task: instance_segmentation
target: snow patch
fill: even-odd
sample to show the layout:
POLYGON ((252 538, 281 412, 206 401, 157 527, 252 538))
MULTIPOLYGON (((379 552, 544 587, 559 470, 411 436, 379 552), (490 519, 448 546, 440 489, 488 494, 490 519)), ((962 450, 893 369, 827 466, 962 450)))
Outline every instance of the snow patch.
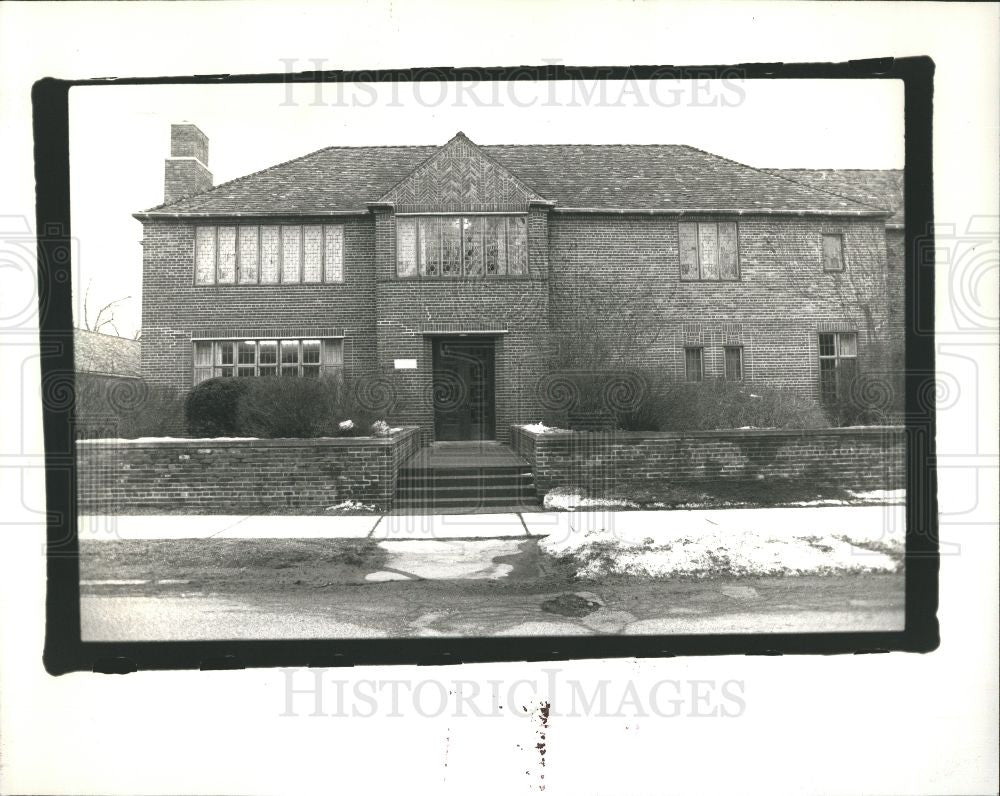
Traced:
POLYGON ((857 499, 876 502, 881 502, 894 501, 905 502, 906 496, 906 489, 897 489, 891 490, 881 489, 860 491, 848 490, 849 494, 853 497, 857 499))
MULTIPOLYGON (((149 443, 187 443, 191 444, 221 442, 248 442, 272 439, 309 441, 324 440, 337 440, 346 438, 337 436, 301 437, 262 438, 256 437, 213 437, 209 438, 173 437, 168 436, 154 437, 127 438, 99 438, 87 439, 78 441, 90 444, 126 444, 149 443)), ((359 435, 348 438, 359 440, 380 437, 372 437, 368 435, 359 435)), ((388 434, 391 435, 404 430, 400 427, 389 428, 388 434)), ((341 423, 340 427, 350 430, 341 423)))
POLYGON ((806 529, 794 535, 777 537, 764 531, 719 527, 667 539, 647 537, 630 539, 605 528, 545 537, 539 541, 540 550, 556 557, 572 557, 579 578, 593 579, 611 575, 656 578, 679 576, 707 577, 724 575, 744 576, 827 574, 845 572, 895 572, 899 570, 903 548, 903 535, 888 536, 884 528, 874 528, 867 531, 855 529, 812 534, 806 529))
POLYGON ((198 443, 224 442, 235 441, 255 441, 261 439, 256 437, 224 437, 202 438, 174 437, 164 436, 162 437, 144 437, 128 439, 122 438, 105 438, 81 440, 90 443, 98 443, 105 444, 165 442, 198 443))
POLYGON ((534 433, 540 433, 561 432, 567 430, 557 427, 547 426, 542 423, 536 423, 532 424, 525 424, 520 427, 534 433))
POLYGON ((347 500, 338 504, 326 508, 325 511, 357 511, 374 513, 378 512, 378 507, 373 504, 366 504, 359 501, 347 500))
POLYGON ((545 509, 564 511, 573 511, 578 509, 595 508, 638 508, 639 504, 631 500, 610 498, 594 498, 588 497, 578 490, 565 487, 558 487, 546 493, 543 503, 545 509))

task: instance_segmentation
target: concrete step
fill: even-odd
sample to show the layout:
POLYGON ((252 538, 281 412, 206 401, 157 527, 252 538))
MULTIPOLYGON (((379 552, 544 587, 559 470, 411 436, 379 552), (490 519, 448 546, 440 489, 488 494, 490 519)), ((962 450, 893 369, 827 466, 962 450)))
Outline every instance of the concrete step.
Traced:
POLYGON ((474 497, 442 497, 434 495, 419 498, 405 497, 397 497, 394 505, 394 509, 417 509, 421 511, 430 513, 437 509, 475 509, 485 507, 494 507, 499 508, 532 505, 539 505, 538 497, 517 496, 489 497, 484 496, 474 497))
MULTIPOLYGON (((536 492, 533 472, 527 464, 512 456, 497 459, 495 463, 484 457, 474 457, 467 463, 461 463, 457 458, 452 461, 434 461, 412 460, 401 467, 398 473, 394 508, 430 512, 436 509, 480 509, 486 507, 507 508, 520 505, 538 505, 540 501, 536 492)), ((441 451, 432 451, 429 455, 441 456, 441 451)))
POLYGON ((432 475, 419 477, 413 476, 401 477, 397 479, 397 488, 449 488, 477 486, 508 486, 517 487, 534 484, 534 478, 531 472, 515 475, 484 475, 440 476, 432 475))
POLYGON ((397 491, 396 500, 428 500, 440 498, 445 499, 464 499, 474 501, 480 498, 501 498, 508 499, 514 503, 523 500, 537 501, 537 494, 534 488, 515 489, 506 487, 496 488, 482 488, 470 487, 445 490, 440 489, 432 490, 405 490, 397 491))
POLYGON ((415 467, 403 467, 399 469, 398 474, 401 479, 410 477, 423 478, 431 477, 438 478, 465 477, 486 477, 517 476, 531 473, 531 468, 523 465, 491 465, 487 466, 453 466, 415 467))

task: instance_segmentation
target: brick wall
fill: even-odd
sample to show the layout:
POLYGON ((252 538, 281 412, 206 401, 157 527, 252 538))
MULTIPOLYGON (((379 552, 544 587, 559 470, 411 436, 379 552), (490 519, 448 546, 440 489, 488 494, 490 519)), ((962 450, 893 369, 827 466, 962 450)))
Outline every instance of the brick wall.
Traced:
POLYGON ((512 447, 531 463, 540 495, 556 487, 579 487, 600 492, 642 487, 651 478, 682 481, 730 479, 751 480, 764 479, 815 480, 845 488, 898 489, 905 485, 905 431, 899 427, 879 427, 793 431, 785 430, 743 430, 700 432, 532 432, 518 426, 512 429, 512 447))
POLYGON ((886 233, 888 288, 888 306, 890 326, 896 344, 901 350, 905 337, 905 232, 901 229, 888 229, 886 233))
POLYGON ((672 379, 684 379, 684 345, 703 345, 705 378, 723 376, 723 345, 743 345, 745 378, 818 398, 818 332, 823 331, 857 331, 863 369, 873 333, 884 325, 886 317, 886 247, 883 221, 846 218, 739 217, 740 280, 735 282, 681 282, 676 218, 662 215, 555 214, 550 224, 550 313, 554 344, 585 345, 588 335, 609 334, 619 342, 618 361, 651 369, 672 379), (843 273, 824 273, 821 259, 822 233, 842 233, 847 266, 843 273))
POLYGON ((415 452, 420 440, 416 428, 402 428, 389 438, 353 438, 294 440, 163 440, 159 441, 89 440, 76 442, 78 496, 80 513, 139 513, 244 514, 320 512, 347 499, 372 504, 386 510, 392 506, 399 464, 415 452))
MULTIPOLYGON (((225 285, 194 285, 194 225, 188 222, 145 221, 143 247, 143 295, 142 376, 147 382, 188 390, 192 384, 192 336, 317 336, 335 331, 343 334, 346 375, 369 374, 375 371, 375 282, 372 264, 374 253, 374 223, 370 216, 344 218, 344 283, 331 284, 225 285)), ((240 219, 245 223, 310 223, 302 218, 240 219)))
MULTIPOLYGON (((881 219, 742 216, 738 219, 741 279, 737 282, 680 282, 676 216, 598 213, 558 213, 533 205, 529 211, 529 273, 524 277, 501 279, 397 279, 395 273, 395 221, 390 208, 374 207, 371 213, 344 218, 344 284, 196 286, 194 282, 194 225, 180 221, 146 221, 144 234, 142 374, 148 382, 188 389, 192 380, 191 336, 322 336, 324 332, 344 334, 347 375, 372 377, 373 399, 393 402, 387 417, 396 424, 420 425, 425 442, 433 433, 431 340, 435 334, 469 330, 506 330, 496 336, 496 417, 498 440, 507 441, 509 425, 543 418, 538 392, 541 378, 569 360, 564 351, 552 356, 556 342, 584 348, 603 342, 625 367, 641 367, 668 379, 683 379, 685 345, 703 345, 706 379, 723 374, 723 345, 743 346, 744 379, 818 398, 818 334, 822 331, 857 331, 862 371, 872 368, 873 336, 886 331, 893 340, 900 336, 902 266, 893 270, 903 247, 890 236, 889 258, 881 219), (838 275, 822 272, 821 233, 843 233, 847 269, 838 275), (417 369, 395 371, 395 359, 416 359, 417 369), (887 279, 896 313, 890 317, 887 279)), ((305 218, 267 218, 268 223, 305 223, 305 218)))
POLYGON ((213 178, 211 172, 199 161, 192 159, 167 159, 164 168, 164 202, 169 203, 201 193, 211 188, 213 184, 213 178))
POLYGON ((196 125, 188 123, 171 124, 170 137, 170 157, 191 157, 196 158, 207 167, 209 162, 209 142, 207 136, 196 125))
POLYGON ((487 330, 504 332, 492 335, 495 345, 496 432, 498 440, 507 442, 510 424, 538 420, 541 411, 534 388, 547 369, 549 358, 548 327, 548 213, 541 208, 532 208, 529 213, 529 259, 527 276, 498 279, 478 278, 400 279, 396 277, 394 216, 387 212, 377 214, 377 313, 378 361, 382 376, 395 401, 392 422, 419 425, 427 442, 433 433, 432 384, 432 342, 435 335, 464 331, 487 330), (394 359, 416 359, 416 370, 394 370, 394 359))

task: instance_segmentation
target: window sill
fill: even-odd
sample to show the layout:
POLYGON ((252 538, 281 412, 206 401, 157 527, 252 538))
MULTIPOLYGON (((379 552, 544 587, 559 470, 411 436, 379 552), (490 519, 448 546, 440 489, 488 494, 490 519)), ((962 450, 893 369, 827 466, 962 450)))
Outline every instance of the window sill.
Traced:
POLYGON ((525 281, 538 281, 529 274, 512 276, 508 275, 498 276, 473 277, 467 276, 431 276, 400 276, 396 275, 385 281, 398 282, 414 282, 435 284, 460 282, 469 283, 499 282, 508 281, 514 282, 525 281))
POLYGON ((269 283, 234 283, 212 284, 194 283, 194 288, 218 288, 231 289, 293 287, 342 286, 346 285, 347 281, 340 281, 338 282, 305 282, 287 283, 283 282, 269 283))

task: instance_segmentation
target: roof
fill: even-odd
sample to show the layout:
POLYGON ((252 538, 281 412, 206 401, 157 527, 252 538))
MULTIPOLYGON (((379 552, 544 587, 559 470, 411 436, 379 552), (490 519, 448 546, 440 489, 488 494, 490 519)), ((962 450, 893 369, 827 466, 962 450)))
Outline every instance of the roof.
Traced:
MULTIPOLYGON (((493 145, 479 148, 543 198, 556 203, 556 209, 763 212, 880 215, 880 208, 831 193, 685 145, 493 145)), ((334 147, 326 148, 218 186, 207 191, 136 215, 140 217, 206 215, 308 215, 366 211, 366 204, 378 200, 441 148, 432 146, 334 147)))
POLYGON ((886 220, 886 224, 903 226, 904 220, 904 170, 819 169, 780 169, 773 172, 814 188, 819 189, 867 204, 882 207, 892 211, 892 215, 886 220))
POLYGON ((87 372, 126 377, 140 377, 140 345, 139 341, 81 329, 74 329, 74 355, 75 367, 78 372, 87 372))

